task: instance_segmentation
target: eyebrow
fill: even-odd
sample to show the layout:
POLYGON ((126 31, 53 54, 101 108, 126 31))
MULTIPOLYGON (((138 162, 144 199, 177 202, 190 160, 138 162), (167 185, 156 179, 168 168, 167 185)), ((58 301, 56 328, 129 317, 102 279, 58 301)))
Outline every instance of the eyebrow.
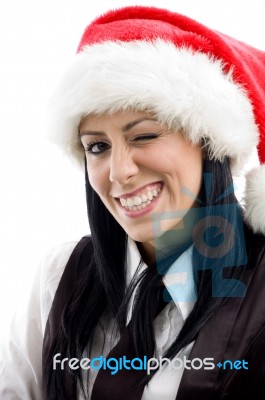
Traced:
MULTIPOLYGON (((121 129, 124 133, 128 131, 138 124, 144 121, 153 121, 157 122, 157 119, 155 118, 150 118, 144 117, 130 122, 123 126, 121 129)), ((100 136, 105 135, 105 132, 103 131, 94 131, 84 130, 86 131, 79 132, 80 137, 87 135, 91 135, 100 136)))

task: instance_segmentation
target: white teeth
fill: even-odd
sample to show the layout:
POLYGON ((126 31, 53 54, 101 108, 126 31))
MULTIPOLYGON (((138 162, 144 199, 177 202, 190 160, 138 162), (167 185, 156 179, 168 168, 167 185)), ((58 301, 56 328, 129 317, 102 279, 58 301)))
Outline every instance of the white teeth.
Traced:
POLYGON ((152 200, 153 196, 150 190, 149 192, 148 190, 147 195, 148 200, 152 200))
POLYGON ((134 204, 134 203, 133 199, 129 198, 127 200, 127 205, 128 207, 132 207, 134 204))
POLYGON ((141 196, 142 202, 146 202, 148 200, 146 195, 144 194, 142 195, 141 196))
POLYGON ((133 201, 134 199, 134 203, 137 207, 138 206, 142 203, 142 201, 141 197, 138 196, 134 197, 133 201))
POLYGON ((121 205, 131 211, 134 210, 140 210, 144 208, 150 204, 154 197, 157 197, 161 190, 160 188, 156 188, 158 189, 153 189, 149 190, 146 194, 139 195, 132 198, 126 198, 128 199, 120 198, 120 201, 121 205))

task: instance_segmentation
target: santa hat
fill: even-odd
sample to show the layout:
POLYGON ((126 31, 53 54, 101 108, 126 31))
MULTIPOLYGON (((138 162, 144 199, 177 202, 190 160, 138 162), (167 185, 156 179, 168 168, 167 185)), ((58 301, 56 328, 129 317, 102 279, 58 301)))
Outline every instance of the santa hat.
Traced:
MULTIPOLYGON (((158 120, 170 127, 181 127, 189 139, 194 143, 199 143, 202 139, 206 141, 211 158, 222 161, 226 157, 230 158, 233 173, 243 167, 252 151, 257 148, 260 164, 265 163, 265 53, 219 32, 212 30, 193 20, 177 13, 151 7, 133 6, 109 12, 93 21, 86 29, 80 42, 74 62, 58 86, 51 100, 49 130, 51 139, 59 144, 65 151, 83 164, 84 160, 84 152, 81 147, 78 132, 78 128, 81 118, 85 115, 132 109, 151 111, 157 116, 158 120)), ((245 218, 255 231, 265 234, 265 165, 261 165, 247 174, 245 199, 246 203, 245 218)))

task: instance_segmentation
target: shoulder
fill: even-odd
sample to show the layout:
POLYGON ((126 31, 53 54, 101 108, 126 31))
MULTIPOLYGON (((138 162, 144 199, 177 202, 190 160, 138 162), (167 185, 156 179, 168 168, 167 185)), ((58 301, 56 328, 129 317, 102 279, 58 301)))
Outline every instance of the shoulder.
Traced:
MULTIPOLYGON (((255 233, 249 228, 245 226, 245 235, 247 255, 248 258, 247 263, 243 277, 243 281, 246 286, 246 293, 242 300, 238 316, 239 320, 243 321, 241 327, 241 332, 248 332, 253 341, 255 337, 259 335, 261 331, 265 333, 264 327, 265 325, 265 236, 260 234, 255 233)), ((262 351, 265 352, 265 347, 262 351)))
POLYGON ((40 272, 42 299, 42 308, 43 312, 42 314, 45 321, 46 321, 59 283, 68 264, 71 258, 83 256, 92 251, 92 242, 90 236, 85 236, 80 240, 61 243, 53 247, 46 253, 41 262, 40 272))
POLYGON ((78 242, 79 241, 73 241, 69 242, 61 243, 49 249, 41 261, 41 265, 42 275, 44 287, 43 287, 45 292, 53 291, 52 288, 57 286, 57 284, 60 279, 66 265, 72 253, 78 242))
POLYGON ((58 244, 47 251, 41 262, 44 276, 46 284, 52 283, 52 282, 61 277, 66 265, 69 260, 71 256, 79 254, 80 255, 92 251, 92 241, 90 236, 84 236, 78 241, 71 241, 58 244))
POLYGON ((235 278, 240 281, 240 286, 242 290, 242 294, 237 297, 231 298, 227 301, 227 307, 233 309, 235 313, 235 321, 234 328, 239 335, 242 335, 242 331, 247 335, 241 337, 243 343, 244 339, 248 345, 259 333, 265 324, 265 236, 260 234, 254 233, 253 230, 246 226, 244 226, 245 240, 245 247, 247 258, 245 264, 237 267, 237 271, 241 271, 240 277, 235 278))
POLYGON ((50 249, 41 260, 39 267, 36 271, 32 284, 27 294, 27 298, 24 298, 20 303, 9 327, 8 334, 0 342, 0 398, 35 399, 41 399, 41 375, 42 365, 41 352, 46 323, 56 290, 67 262, 78 242, 77 240, 57 245, 50 249))
POLYGON ((257 393, 258 388, 264 390, 265 367, 263 367, 265 354, 265 236, 254 232, 249 226, 244 225, 244 232, 247 257, 247 264, 237 267, 244 270, 240 279, 245 287, 245 293, 241 296, 229 298, 219 310, 218 317, 212 320, 211 330, 214 328, 219 335, 225 335, 227 338, 227 343, 222 350, 224 360, 242 360, 246 361, 248 366, 247 371, 241 369, 222 370, 219 380, 220 389, 222 394, 220 398, 229 398, 238 399, 248 395, 248 398, 260 398, 257 393))

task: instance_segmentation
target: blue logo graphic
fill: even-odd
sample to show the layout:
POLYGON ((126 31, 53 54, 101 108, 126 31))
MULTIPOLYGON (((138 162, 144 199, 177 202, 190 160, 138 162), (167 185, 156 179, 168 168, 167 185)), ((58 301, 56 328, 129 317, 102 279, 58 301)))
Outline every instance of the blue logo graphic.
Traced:
POLYGON ((238 360, 232 361, 228 359, 229 360, 226 360, 222 363, 220 362, 216 364, 217 367, 221 369, 228 370, 238 370, 243 369, 248 370, 248 362, 243 359, 244 360, 238 360))
MULTIPOLYGON (((196 302, 196 294, 191 286, 194 280, 196 281, 199 271, 206 270, 212 271, 212 297, 245 297, 246 285, 240 280, 226 277, 229 267, 241 267, 247 264, 247 258, 241 209, 237 203, 205 206, 186 188, 182 188, 183 193, 200 203, 200 207, 177 211, 160 212, 153 215, 153 226, 156 250, 156 256, 158 272, 163 276, 167 270, 169 274, 187 274, 185 281, 176 283, 169 287, 170 294, 174 293, 174 300, 196 302), (185 262, 178 262, 178 257, 190 248, 193 252, 193 260, 197 264, 193 265, 189 271, 185 262), (169 220, 176 220, 176 230, 162 231, 162 224, 169 220), (163 257, 163 254, 169 254, 172 248, 172 256, 163 257), (164 250, 161 251, 163 239, 164 250), (165 250, 168 244, 169 251, 165 250), (174 247, 174 243, 179 244, 174 247)), ((204 178, 206 191, 206 195, 210 194, 212 174, 205 174, 204 178)), ((234 191, 233 186, 224 191, 222 195, 215 199, 214 204, 234 191)), ((164 301, 170 301, 169 296, 164 301)))

